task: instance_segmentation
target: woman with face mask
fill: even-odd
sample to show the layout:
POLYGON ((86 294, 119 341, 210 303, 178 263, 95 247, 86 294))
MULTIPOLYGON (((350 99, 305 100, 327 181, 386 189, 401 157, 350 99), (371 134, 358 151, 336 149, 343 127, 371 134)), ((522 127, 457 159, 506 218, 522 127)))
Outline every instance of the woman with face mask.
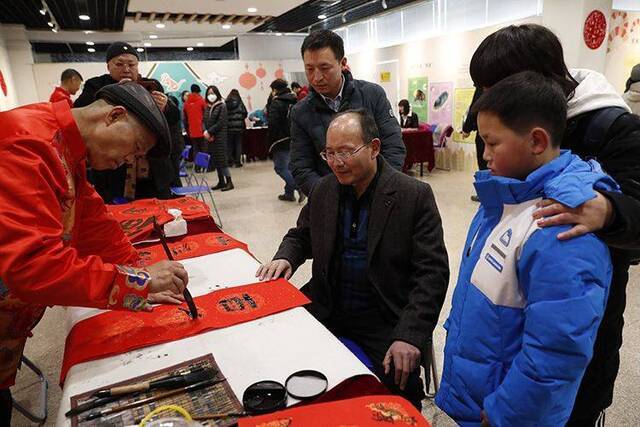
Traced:
POLYGON ((212 85, 207 88, 206 93, 206 97, 207 106, 204 116, 204 136, 208 143, 208 151, 211 157, 210 169, 215 168, 218 176, 219 183, 211 189, 226 191, 232 190, 234 186, 232 182, 227 159, 227 131, 228 123, 227 108, 218 88, 212 85))

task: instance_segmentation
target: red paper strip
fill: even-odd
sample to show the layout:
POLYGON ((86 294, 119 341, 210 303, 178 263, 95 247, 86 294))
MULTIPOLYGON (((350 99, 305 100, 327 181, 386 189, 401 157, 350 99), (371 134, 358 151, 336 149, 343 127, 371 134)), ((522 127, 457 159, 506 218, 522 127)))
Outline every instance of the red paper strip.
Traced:
POLYGON ((276 427, 303 426, 307 427, 320 426, 324 427, 361 426, 384 426, 393 425, 398 427, 415 426, 429 427, 429 424, 413 405, 402 397, 389 395, 375 395, 325 403, 302 406, 284 410, 266 415, 239 419, 239 427, 276 427))
MULTIPOLYGON (((174 219, 166 210, 174 208, 181 210, 186 221, 195 221, 210 218, 210 211, 207 204, 191 197, 183 197, 169 200, 147 199, 138 200, 122 205, 108 205, 107 208, 110 214, 114 216, 121 226, 123 230, 132 242, 142 240, 151 234, 153 227, 153 218, 156 217, 157 222, 162 225, 174 219)), ((214 223, 212 231, 220 231, 214 223)))
POLYGON ((127 352, 149 346, 177 340, 256 319, 306 304, 310 302, 300 291, 283 278, 274 281, 262 282, 220 290, 206 295, 194 298, 200 317, 193 322, 184 310, 177 306, 164 305, 156 307, 152 313, 136 312, 112 311, 81 321, 75 325, 67 337, 60 381, 61 386, 69 369, 76 364, 127 352))
MULTIPOLYGON (((246 244, 237 240, 226 234, 221 232, 213 233, 202 233, 184 236, 177 239, 169 239, 168 244, 175 260, 182 260, 237 248, 240 248, 248 252, 248 248, 246 244)), ((142 266, 146 266, 167 259, 164 249, 160 243, 136 246, 140 257, 142 266)))

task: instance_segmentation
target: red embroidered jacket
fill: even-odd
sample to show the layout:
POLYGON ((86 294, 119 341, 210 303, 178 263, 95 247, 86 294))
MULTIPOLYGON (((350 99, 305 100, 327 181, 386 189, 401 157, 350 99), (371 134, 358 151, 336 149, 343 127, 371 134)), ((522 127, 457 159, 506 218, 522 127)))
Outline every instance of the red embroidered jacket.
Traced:
POLYGON ((55 103, 56 102, 63 100, 67 101, 71 109, 73 106, 73 102, 72 102, 70 93, 68 91, 61 87, 55 87, 55 88, 51 95, 50 96, 49 102, 55 103))

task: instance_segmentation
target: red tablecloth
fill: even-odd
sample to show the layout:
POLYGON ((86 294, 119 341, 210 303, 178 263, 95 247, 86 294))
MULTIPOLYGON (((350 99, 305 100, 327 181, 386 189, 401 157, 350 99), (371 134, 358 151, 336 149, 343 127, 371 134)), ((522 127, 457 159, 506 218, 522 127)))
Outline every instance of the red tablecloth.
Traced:
MULTIPOLYGON (((427 161, 428 165, 427 167, 430 172, 435 166, 435 157, 433 143, 433 135, 430 130, 414 129, 402 129, 402 136, 406 149, 406 155, 405 162, 403 166, 403 172, 407 171, 416 163, 422 164, 427 161)), ((421 177, 422 175, 422 167, 421 169, 421 177)))
POLYGON ((266 160, 268 157, 268 144, 267 140, 268 134, 268 128, 264 127, 260 128, 249 128, 243 133, 242 146, 243 154, 246 155, 248 161, 257 160, 266 160))

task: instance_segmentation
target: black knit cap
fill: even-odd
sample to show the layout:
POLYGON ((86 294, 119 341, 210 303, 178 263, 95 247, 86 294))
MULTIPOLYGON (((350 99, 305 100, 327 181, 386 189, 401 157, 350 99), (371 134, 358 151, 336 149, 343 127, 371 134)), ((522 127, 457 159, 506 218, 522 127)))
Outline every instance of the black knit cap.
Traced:
POLYGON ((149 92, 142 86, 135 82, 127 82, 125 83, 118 83, 105 86, 96 93, 96 99, 103 99, 113 105, 123 106, 137 118, 142 123, 157 136, 157 143, 148 151, 147 156, 151 158, 165 158, 169 156, 171 151, 171 138, 168 124, 164 115, 157 105, 149 92))
POLYGON ((127 43, 123 42, 114 42, 108 47, 106 54, 106 62, 108 62, 113 58, 122 54, 131 54, 135 56, 135 57, 139 59, 138 55, 136 51, 132 46, 127 43))

